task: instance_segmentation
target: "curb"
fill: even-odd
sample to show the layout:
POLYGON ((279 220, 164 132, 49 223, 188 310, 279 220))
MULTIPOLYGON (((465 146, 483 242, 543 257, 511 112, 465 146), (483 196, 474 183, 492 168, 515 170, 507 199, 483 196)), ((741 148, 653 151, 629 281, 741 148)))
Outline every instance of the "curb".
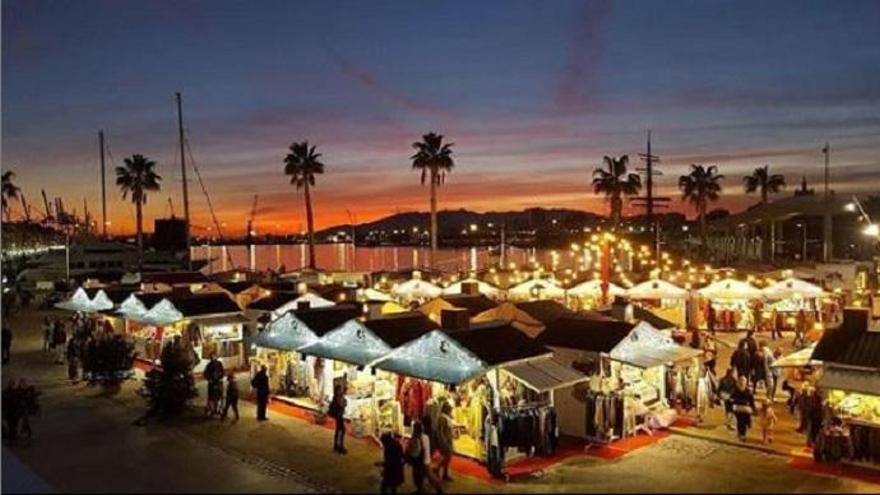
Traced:
POLYGON ((699 433, 686 428, 674 427, 670 427, 669 431, 675 434, 681 435, 731 446, 758 451, 763 453, 786 457, 801 457, 793 452, 781 451, 773 448, 758 444, 741 442, 736 440, 723 439, 699 433))

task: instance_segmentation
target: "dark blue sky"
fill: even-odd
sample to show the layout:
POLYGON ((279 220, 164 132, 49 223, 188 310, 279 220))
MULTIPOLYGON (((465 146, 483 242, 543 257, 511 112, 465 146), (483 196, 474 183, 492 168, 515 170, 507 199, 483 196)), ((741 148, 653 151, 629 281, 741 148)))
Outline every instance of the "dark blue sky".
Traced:
MULTIPOLYGON (((297 227, 302 220, 301 198, 281 175, 281 161, 291 140, 310 139, 324 152, 327 171, 316 191, 318 222, 323 225, 342 220, 348 207, 365 219, 400 209, 426 208, 426 195, 408 168, 409 144, 425 131, 435 129, 454 140, 458 163, 441 197, 442 205, 482 210, 536 206, 565 206, 605 211, 589 189, 590 172, 604 155, 642 152, 647 128, 654 129, 656 151, 664 158, 663 188, 669 190, 689 163, 716 164, 726 176, 727 206, 738 209, 754 199, 742 197, 741 175, 766 163, 796 184, 804 173, 811 182, 822 177, 821 143, 832 141, 835 190, 880 192, 880 1, 731 2, 401 1, 65 1, 7 0, 3 2, 3 165, 15 171, 28 196, 36 202, 40 186, 78 206, 85 195, 97 211, 97 129, 105 128, 115 163, 135 152, 157 159, 166 189, 150 200, 148 216, 164 214, 167 195, 179 193, 173 93, 183 91, 188 132, 197 162, 223 219, 240 224, 256 192, 264 206, 258 228, 297 227)), ((130 224, 132 215, 113 189, 113 221, 116 226, 130 224)), ((205 200, 196 189, 193 199, 197 220, 207 224, 205 200)))

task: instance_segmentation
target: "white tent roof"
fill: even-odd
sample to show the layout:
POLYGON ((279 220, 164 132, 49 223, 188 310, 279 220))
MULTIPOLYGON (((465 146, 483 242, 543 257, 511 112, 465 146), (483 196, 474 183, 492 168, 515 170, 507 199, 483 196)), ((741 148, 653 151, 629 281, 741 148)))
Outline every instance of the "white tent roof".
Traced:
POLYGON ((609 354, 612 359, 643 368, 649 368, 671 362, 676 362, 695 357, 701 354, 700 350, 676 344, 673 339, 655 328, 645 321, 641 321, 630 331, 628 335, 615 346, 609 354))
POLYGON ((309 308, 317 308, 333 306, 336 304, 335 303, 322 297, 310 292, 308 292, 288 302, 273 311, 276 318, 290 311, 296 310, 301 302, 309 302, 309 308))
POLYGON ((438 297, 443 293, 442 289, 436 285, 425 281, 419 277, 415 277, 411 279, 396 285, 392 289, 392 294, 397 297, 403 299, 428 299, 438 297))
POLYGON ((388 294, 379 290, 371 288, 366 288, 362 289, 357 289, 357 299, 361 301, 379 301, 384 302, 393 301, 392 297, 388 294))
POLYGON ((806 299, 822 297, 825 293, 821 287, 817 285, 795 278, 791 277, 772 284, 763 289, 762 293, 766 298, 777 300, 794 298, 798 297, 806 299))
POLYGON ((121 303, 117 311, 122 314, 128 316, 144 315, 148 310, 141 300, 136 296, 138 295, 132 293, 121 303))
POLYGON ((734 279, 729 278, 716 281, 705 287, 697 291, 700 296, 714 300, 718 299, 725 300, 746 300, 757 299, 761 297, 761 291, 749 283, 734 279))
POLYGON ((143 315, 136 318, 147 323, 161 326, 173 323, 184 319, 183 314, 179 311, 170 300, 164 298, 143 315))
POLYGON ((631 298, 636 299, 682 299, 688 297, 688 291, 669 282, 659 279, 654 280, 649 280, 636 285, 626 291, 627 295, 631 298))
POLYGON ((443 289, 443 294, 449 295, 454 294, 462 294, 462 285, 465 283, 473 283, 477 284, 478 290, 481 294, 491 298, 497 297, 502 291, 493 285, 481 280, 474 278, 469 278, 467 279, 456 282, 443 289))
MULTIPOLYGON (((579 297, 600 297, 602 293, 602 280, 590 280, 581 283, 568 290, 568 295, 579 297)), ((609 282, 608 291, 609 298, 619 295, 623 295, 627 292, 619 286, 609 282)))
POLYGON ((109 310, 113 308, 114 304, 103 289, 97 290, 97 292, 91 302, 92 309, 96 311, 100 311, 109 310))
POLYGON ((55 305, 58 308, 73 311, 89 312, 93 311, 91 301, 84 289, 80 287, 74 293, 68 300, 60 302, 55 305))
POLYGON ((550 279, 533 279, 521 283, 509 289, 509 295, 516 297, 551 298, 557 298, 564 297, 565 291, 558 283, 550 279))
POLYGON ((373 367, 416 378, 456 385, 466 381, 481 373, 487 368, 486 364, 445 333, 438 330, 434 330, 397 348, 372 364, 373 367))

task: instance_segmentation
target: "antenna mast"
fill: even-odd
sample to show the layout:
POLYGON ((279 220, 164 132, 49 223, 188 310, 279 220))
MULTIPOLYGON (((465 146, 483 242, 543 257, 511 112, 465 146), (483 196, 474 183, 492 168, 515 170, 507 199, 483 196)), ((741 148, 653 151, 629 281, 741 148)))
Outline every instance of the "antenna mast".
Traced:
POLYGON ((190 217, 189 206, 188 188, 186 170, 184 135, 182 108, 182 101, 181 92, 176 92, 176 99, 178 118, 181 167, 181 172, 183 184, 182 188, 183 194, 184 216, 186 235, 186 256, 188 264, 188 269, 192 271, 192 263, 190 251, 191 247, 190 217))
POLYGON ((101 177, 101 187, 102 209, 102 235, 105 239, 107 235, 108 218, 107 215, 106 190, 105 156, 104 134, 102 129, 99 133, 99 149, 100 155, 101 177))

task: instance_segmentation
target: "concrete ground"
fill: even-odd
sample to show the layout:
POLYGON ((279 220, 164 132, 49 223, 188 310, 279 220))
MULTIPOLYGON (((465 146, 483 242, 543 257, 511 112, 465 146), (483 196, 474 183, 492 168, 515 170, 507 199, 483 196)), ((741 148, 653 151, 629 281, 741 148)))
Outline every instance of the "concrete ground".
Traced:
MULTIPOLYGON (((3 367, 3 378, 25 376, 42 390, 43 416, 34 420, 35 440, 3 448, 3 491, 112 492, 370 492, 378 490, 378 449, 370 441, 349 439, 347 456, 336 455, 330 450, 332 431, 307 422, 275 413, 264 423, 256 423, 253 405, 242 403, 242 420, 236 423, 201 419, 195 413, 168 424, 152 424, 143 428, 132 424, 144 410, 143 401, 134 393, 139 383, 127 382, 117 394, 102 394, 99 390, 66 382, 64 367, 52 365, 39 349, 39 334, 35 323, 41 315, 31 314, 12 318, 15 335, 12 364, 3 367)), ((880 486, 791 468, 789 458, 674 434, 664 440, 612 461, 579 455, 547 470, 543 477, 527 477, 508 484, 490 483, 455 472, 447 490, 456 492, 880 492, 880 486)), ((404 492, 412 490, 408 474, 404 492)))

